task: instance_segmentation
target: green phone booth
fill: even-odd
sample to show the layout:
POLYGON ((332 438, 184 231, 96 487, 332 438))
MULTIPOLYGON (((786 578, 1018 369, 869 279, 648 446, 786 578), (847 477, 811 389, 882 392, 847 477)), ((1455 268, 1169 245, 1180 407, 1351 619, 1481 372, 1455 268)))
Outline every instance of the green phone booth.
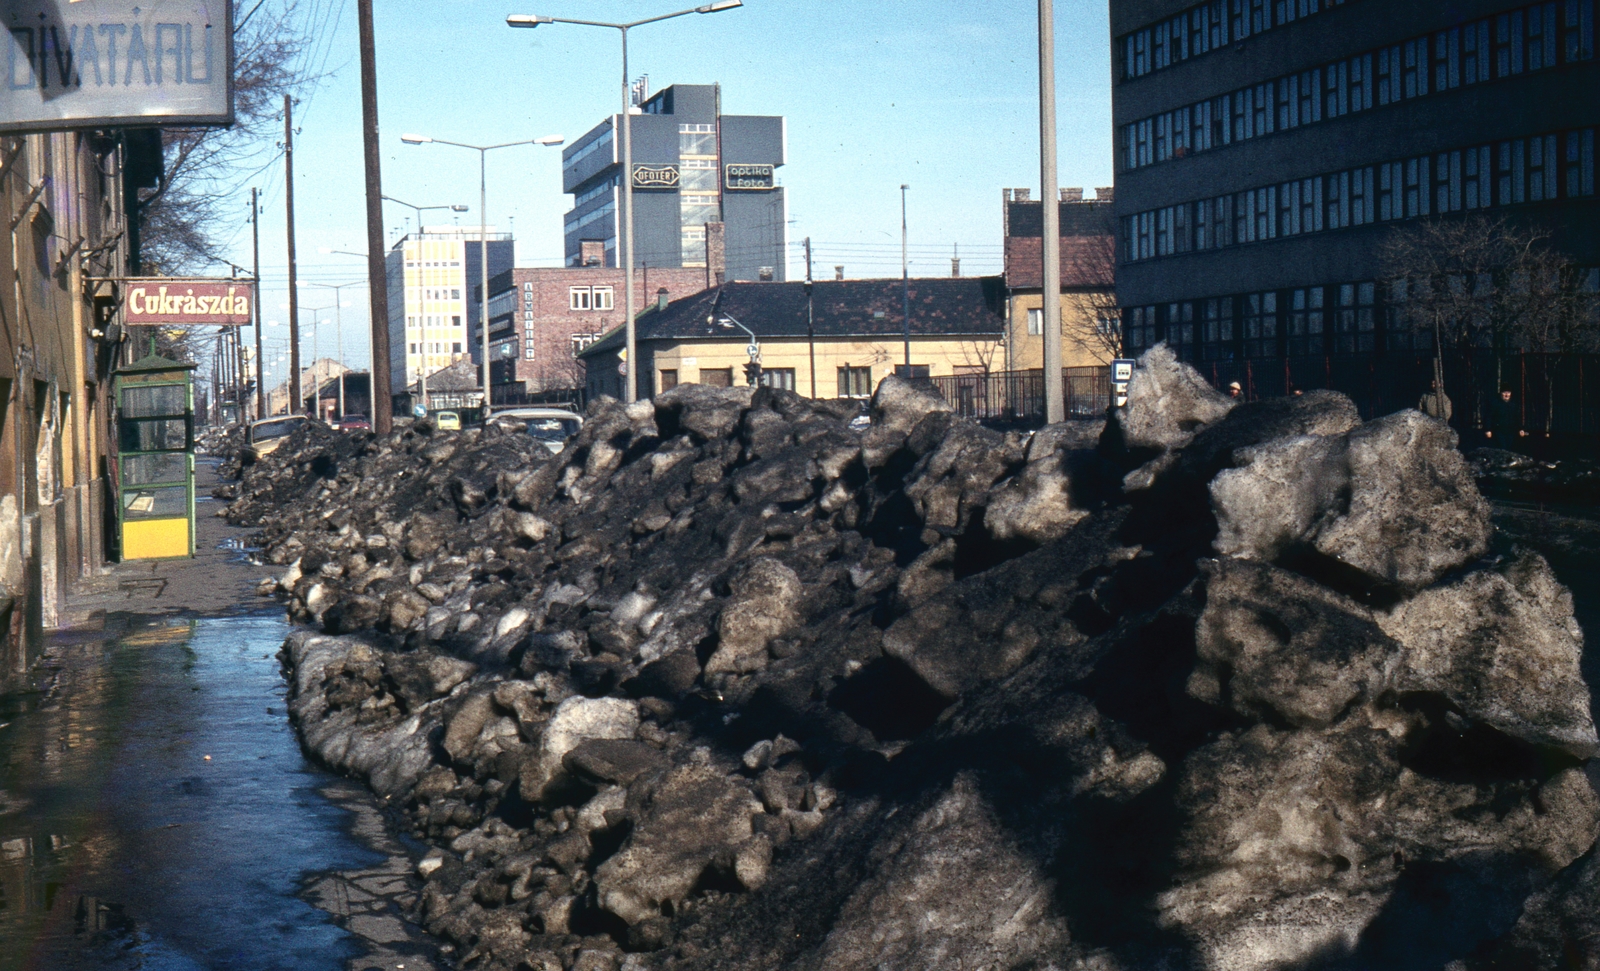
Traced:
POLYGON ((195 494, 194 485, 194 428, 192 374, 197 365, 172 361, 152 354, 115 372, 118 439, 118 523, 122 560, 192 557, 194 553, 195 494))

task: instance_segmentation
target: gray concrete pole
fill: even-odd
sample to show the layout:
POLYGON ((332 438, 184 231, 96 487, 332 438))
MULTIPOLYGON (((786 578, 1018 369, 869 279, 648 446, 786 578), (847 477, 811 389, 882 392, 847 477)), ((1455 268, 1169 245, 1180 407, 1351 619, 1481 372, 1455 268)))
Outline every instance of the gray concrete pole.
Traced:
POLYGON ((634 229, 632 174, 630 87, 628 73, 627 26, 620 28, 622 43, 622 170, 624 214, 623 257, 625 268, 625 325, 626 373, 624 377, 624 402, 631 403, 637 400, 639 364, 637 352, 635 318, 634 229))
POLYGON ((490 414, 492 398, 491 375, 491 363, 489 358, 488 281, 488 262, 486 210, 486 149, 480 149, 480 267, 481 271, 480 314, 480 345, 482 357, 483 391, 483 403, 480 418, 486 421, 490 414))
POLYGON ((1064 421, 1062 334, 1060 300, 1060 247, 1054 53, 1053 0, 1039 0, 1040 115, 1042 236, 1043 365, 1047 423, 1064 421))

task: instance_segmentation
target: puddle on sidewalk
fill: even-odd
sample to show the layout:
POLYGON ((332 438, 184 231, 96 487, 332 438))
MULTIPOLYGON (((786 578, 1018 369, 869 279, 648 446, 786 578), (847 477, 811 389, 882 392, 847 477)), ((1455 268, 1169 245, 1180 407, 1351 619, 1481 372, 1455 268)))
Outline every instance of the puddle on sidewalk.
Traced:
POLYGON ((307 763, 285 714, 283 678, 275 655, 288 628, 280 615, 154 620, 111 616, 104 635, 60 637, 47 651, 35 692, 0 696, 0 963, 0 971, 102 969, 156 971, 299 971, 432 970, 436 965, 432 943, 399 913, 410 898, 408 857, 384 826, 381 808, 365 788, 307 763))

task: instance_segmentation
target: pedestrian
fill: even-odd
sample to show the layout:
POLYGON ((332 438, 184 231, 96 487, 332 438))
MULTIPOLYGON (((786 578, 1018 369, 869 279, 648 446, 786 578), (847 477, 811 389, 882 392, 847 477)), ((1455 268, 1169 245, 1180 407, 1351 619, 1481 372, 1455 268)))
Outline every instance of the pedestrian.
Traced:
POLYGON ((1453 414, 1453 407, 1450 399, 1441 388, 1438 381, 1434 380, 1430 384, 1430 391, 1423 395, 1419 402, 1418 410, 1431 417, 1442 422, 1449 423, 1453 414))
POLYGON ((1233 381, 1228 386, 1228 394, 1230 398, 1237 400, 1242 399, 1242 387, 1238 381, 1233 381))
POLYGON ((1517 451, 1522 443, 1520 440, 1527 437, 1527 431, 1521 427, 1520 409, 1512 400, 1513 394, 1510 388, 1502 388, 1499 398, 1492 406, 1491 423, 1486 435, 1492 447, 1510 451, 1517 451))

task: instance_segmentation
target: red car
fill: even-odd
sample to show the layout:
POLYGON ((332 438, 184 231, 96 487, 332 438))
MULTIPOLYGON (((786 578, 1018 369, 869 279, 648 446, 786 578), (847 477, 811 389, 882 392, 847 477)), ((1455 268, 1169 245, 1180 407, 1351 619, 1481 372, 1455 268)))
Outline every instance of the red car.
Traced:
POLYGON ((370 431, 371 427, 370 421, 367 416, 361 415, 348 415, 335 426, 342 431, 353 431, 357 430, 370 431))

